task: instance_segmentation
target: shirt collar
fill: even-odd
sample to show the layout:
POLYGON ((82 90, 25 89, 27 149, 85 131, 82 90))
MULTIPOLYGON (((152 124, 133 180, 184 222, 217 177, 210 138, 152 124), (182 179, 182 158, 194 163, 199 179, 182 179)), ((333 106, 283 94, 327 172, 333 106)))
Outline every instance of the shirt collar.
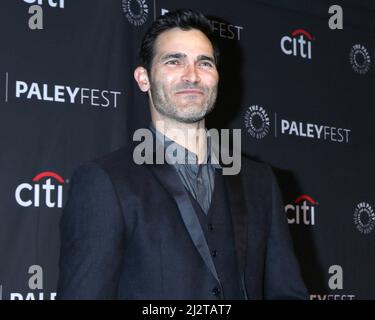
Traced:
MULTIPOLYGON (((172 140, 156 129, 152 123, 150 123, 149 126, 153 134, 160 142, 164 144, 164 149, 167 150, 170 145, 174 144, 174 149, 178 150, 179 153, 186 155, 182 165, 186 164, 198 166, 197 161, 197 155, 176 142, 172 140)), ((207 159, 203 164, 207 164, 211 165, 215 168, 220 169, 221 167, 217 158, 217 157, 213 151, 212 144, 212 138, 208 130, 205 128, 207 140, 207 150, 206 155, 207 159)), ((181 165, 181 163, 177 163, 176 165, 181 165)))

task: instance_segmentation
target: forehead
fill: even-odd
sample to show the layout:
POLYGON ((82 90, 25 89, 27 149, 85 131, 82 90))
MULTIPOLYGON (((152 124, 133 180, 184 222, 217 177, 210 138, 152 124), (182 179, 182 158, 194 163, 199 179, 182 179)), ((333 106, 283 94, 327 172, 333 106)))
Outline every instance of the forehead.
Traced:
POLYGON ((178 52, 190 54, 195 54, 199 55, 203 54, 208 55, 213 55, 213 49, 212 45, 210 41, 204 33, 196 29, 187 30, 187 31, 178 28, 174 28, 160 34, 155 41, 155 45, 154 49, 155 57, 160 56, 167 53, 174 52, 178 52))

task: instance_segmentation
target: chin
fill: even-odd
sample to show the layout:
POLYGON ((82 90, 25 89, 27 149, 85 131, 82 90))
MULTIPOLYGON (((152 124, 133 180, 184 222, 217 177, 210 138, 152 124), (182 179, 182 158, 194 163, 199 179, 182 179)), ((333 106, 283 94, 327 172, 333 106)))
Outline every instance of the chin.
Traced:
POLYGON ((207 113, 198 112, 196 113, 191 113, 187 114, 185 113, 181 114, 177 114, 175 118, 181 122, 188 123, 194 123, 199 121, 205 118, 206 114, 207 113))
POLYGON ((181 118, 175 119, 178 121, 182 123, 190 124, 199 122, 200 121, 203 119, 204 119, 204 117, 200 117, 196 118, 194 117, 190 117, 192 118, 181 118))

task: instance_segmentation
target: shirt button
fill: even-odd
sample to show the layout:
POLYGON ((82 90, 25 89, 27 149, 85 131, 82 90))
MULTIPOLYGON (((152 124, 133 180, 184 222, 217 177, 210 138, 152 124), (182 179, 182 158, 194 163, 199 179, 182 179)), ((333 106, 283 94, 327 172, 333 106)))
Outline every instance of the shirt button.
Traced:
POLYGON ((214 228, 213 224, 209 224, 208 226, 210 231, 213 231, 214 229, 214 228))
POLYGON ((217 256, 217 250, 213 250, 212 252, 212 256, 215 257, 217 256))
POLYGON ((212 292, 214 296, 219 296, 221 292, 219 288, 215 287, 216 288, 213 288, 212 292))
POLYGON ((202 178, 197 178, 198 183, 202 184, 200 183, 202 183, 202 178))

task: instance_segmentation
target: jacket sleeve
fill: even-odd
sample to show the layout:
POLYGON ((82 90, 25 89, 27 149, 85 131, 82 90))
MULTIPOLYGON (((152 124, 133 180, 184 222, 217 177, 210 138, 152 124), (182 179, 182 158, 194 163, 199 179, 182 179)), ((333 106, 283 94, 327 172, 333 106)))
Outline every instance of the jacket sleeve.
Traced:
POLYGON ((271 169, 269 167, 269 173, 271 177, 271 188, 272 202, 271 223, 269 236, 267 244, 267 249, 265 265, 265 278, 264 289, 265 299, 308 299, 308 293, 302 278, 298 262, 295 255, 292 240, 290 234, 286 216, 279 188, 271 169))
POLYGON ((110 178, 98 165, 92 163, 84 165, 77 169, 71 181, 71 186, 69 192, 69 197, 60 222, 60 243, 59 276, 57 294, 57 299, 112 299, 116 298, 122 260, 124 243, 124 223, 120 205, 110 178))

